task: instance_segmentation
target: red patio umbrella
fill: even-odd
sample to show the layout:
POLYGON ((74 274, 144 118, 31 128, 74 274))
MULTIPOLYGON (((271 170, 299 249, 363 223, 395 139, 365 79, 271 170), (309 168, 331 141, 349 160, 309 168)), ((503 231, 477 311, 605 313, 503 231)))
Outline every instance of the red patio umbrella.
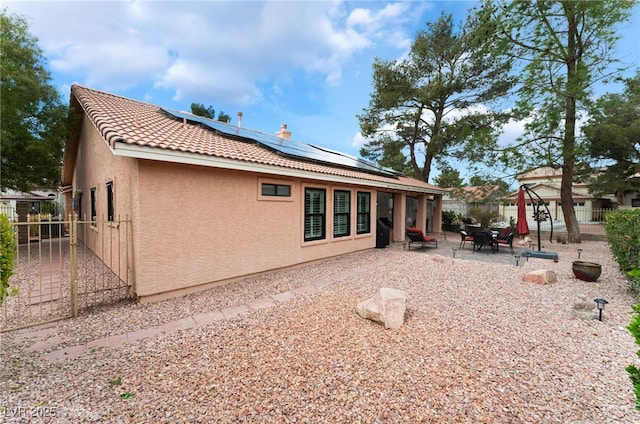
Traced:
POLYGON ((524 191, 521 186, 519 190, 517 200, 517 221, 516 225, 517 233, 524 236, 529 234, 529 229, 527 221, 527 216, 525 195, 524 191))

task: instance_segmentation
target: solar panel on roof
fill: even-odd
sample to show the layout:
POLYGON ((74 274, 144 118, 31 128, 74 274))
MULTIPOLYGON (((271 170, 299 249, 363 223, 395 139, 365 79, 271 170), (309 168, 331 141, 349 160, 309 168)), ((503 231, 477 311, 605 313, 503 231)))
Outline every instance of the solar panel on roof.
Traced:
POLYGON ((223 134, 238 137, 255 142, 270 149, 285 155, 321 163, 348 168, 389 177, 396 177, 400 174, 395 171, 347 154, 288 139, 284 139, 277 136, 235 126, 203 117, 183 112, 180 112, 165 108, 160 108, 166 113, 177 118, 199 123, 213 130, 223 134))

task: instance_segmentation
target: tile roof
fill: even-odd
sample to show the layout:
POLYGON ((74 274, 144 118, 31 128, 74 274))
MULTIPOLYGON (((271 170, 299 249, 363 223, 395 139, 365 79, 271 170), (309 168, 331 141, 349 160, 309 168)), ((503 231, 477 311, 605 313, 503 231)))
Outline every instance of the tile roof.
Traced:
POLYGON ((298 159, 279 154, 249 140, 241 140, 220 134, 202 125, 178 120, 172 117, 155 105, 80 86, 74 84, 71 88, 72 99, 76 98, 78 103, 110 146, 116 150, 119 144, 182 152, 255 164, 335 176, 357 180, 366 185, 367 181, 396 185, 407 186, 407 190, 434 193, 443 193, 442 189, 413 178, 405 177, 392 178, 356 170, 298 159))

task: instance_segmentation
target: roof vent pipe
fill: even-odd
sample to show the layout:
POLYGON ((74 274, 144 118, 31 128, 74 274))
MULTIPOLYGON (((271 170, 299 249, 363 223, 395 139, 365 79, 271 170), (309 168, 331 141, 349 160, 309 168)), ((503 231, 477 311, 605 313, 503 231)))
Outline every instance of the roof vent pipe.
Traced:
POLYGON ((240 128, 242 126, 242 122, 243 112, 241 112, 241 111, 237 113, 238 119, 238 127, 240 128))
POLYGON ((277 137, 288 140, 291 138, 291 134, 292 134, 289 130, 288 132, 287 125, 282 123, 281 128, 276 134, 277 137))

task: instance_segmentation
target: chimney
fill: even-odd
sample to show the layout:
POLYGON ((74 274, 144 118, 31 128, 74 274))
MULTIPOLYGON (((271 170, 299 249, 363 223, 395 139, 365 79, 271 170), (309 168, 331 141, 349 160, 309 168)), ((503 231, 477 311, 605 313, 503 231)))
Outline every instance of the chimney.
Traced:
POLYGON ((237 113, 238 119, 238 125, 236 125, 240 128, 242 126, 242 122, 243 112, 239 112, 237 113))
POLYGON ((287 125, 282 123, 281 128, 277 133, 276 131, 276 136, 283 139, 289 140, 291 137, 291 132, 287 130, 287 125))

